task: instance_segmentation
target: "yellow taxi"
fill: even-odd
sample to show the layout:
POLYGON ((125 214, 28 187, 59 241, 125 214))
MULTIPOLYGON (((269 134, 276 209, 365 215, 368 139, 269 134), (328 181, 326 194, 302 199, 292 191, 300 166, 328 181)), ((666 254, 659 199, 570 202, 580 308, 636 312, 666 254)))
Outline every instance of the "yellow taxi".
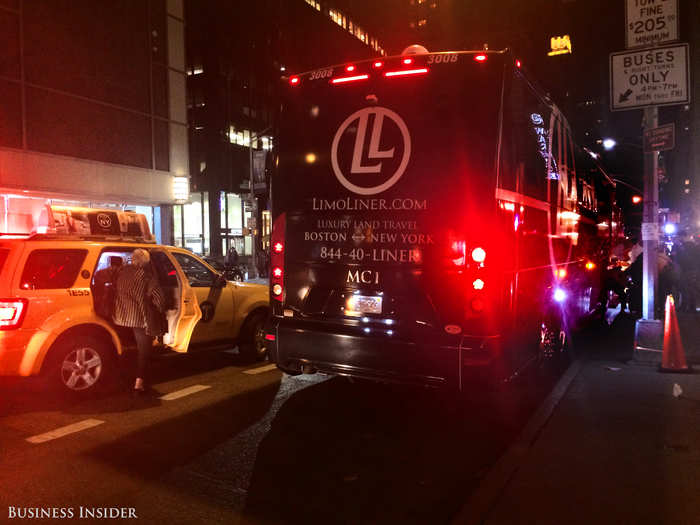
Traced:
POLYGON ((177 352, 186 352, 195 347, 237 343, 242 354, 249 359, 265 358, 264 324, 268 314, 269 301, 267 285, 229 282, 200 258, 184 249, 154 244, 144 218, 138 214, 109 210, 49 208, 50 226, 30 234, 0 234, 0 376, 31 376, 44 374, 58 387, 69 392, 88 393, 104 388, 116 374, 118 357, 135 344, 131 331, 117 328, 100 309, 106 281, 102 277, 110 267, 128 263, 134 250, 141 247, 150 253, 152 266, 166 295, 168 332, 155 343, 177 352))

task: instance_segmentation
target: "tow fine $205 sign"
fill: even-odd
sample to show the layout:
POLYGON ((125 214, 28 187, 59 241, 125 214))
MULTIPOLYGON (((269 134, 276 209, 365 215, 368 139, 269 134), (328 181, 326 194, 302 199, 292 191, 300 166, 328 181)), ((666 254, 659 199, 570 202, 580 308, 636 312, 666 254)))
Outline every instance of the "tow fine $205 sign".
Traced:
POLYGON ((618 52, 610 54, 610 99, 612 111, 636 109, 654 105, 659 106, 689 103, 688 74, 688 44, 678 44, 633 51, 618 52))

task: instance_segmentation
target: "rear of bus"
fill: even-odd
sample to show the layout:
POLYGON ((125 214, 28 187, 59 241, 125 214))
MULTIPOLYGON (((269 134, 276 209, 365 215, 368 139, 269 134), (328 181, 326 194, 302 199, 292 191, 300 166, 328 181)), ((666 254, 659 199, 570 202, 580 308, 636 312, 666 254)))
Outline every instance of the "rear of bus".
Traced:
POLYGON ((270 288, 273 317, 267 336, 271 358, 286 373, 317 372, 431 385, 461 386, 462 364, 487 364, 499 353, 499 251, 507 249, 498 242, 495 190, 504 74, 512 69, 512 57, 507 52, 436 53, 386 58, 324 68, 289 78, 281 114, 272 187, 273 217, 270 288))

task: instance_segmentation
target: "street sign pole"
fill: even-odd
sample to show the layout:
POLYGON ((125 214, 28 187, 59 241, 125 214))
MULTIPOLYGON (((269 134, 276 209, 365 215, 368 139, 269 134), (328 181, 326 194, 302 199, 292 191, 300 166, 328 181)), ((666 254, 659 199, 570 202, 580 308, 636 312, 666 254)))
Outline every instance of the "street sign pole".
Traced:
MULTIPOLYGON (((644 320, 653 320, 655 316, 655 292, 658 273, 657 260, 658 238, 658 151, 644 152, 644 197, 643 222, 649 226, 642 229, 643 254, 643 295, 642 314, 644 320)), ((655 105, 644 109, 644 130, 655 129, 658 125, 658 109, 655 105)))

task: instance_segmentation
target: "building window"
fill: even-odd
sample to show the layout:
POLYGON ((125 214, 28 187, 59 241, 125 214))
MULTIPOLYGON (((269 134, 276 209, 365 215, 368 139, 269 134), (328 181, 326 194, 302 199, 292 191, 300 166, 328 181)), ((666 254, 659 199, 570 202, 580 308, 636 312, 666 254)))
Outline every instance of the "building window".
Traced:
POLYGON ((187 75, 190 76, 203 74, 203 67, 200 63, 199 65, 192 65, 187 68, 187 75))
POLYGON ((186 204, 174 205, 174 226, 173 230, 175 239, 175 246, 182 247, 200 255, 205 255, 209 254, 210 248, 208 192, 198 192, 190 194, 190 202, 186 204))

